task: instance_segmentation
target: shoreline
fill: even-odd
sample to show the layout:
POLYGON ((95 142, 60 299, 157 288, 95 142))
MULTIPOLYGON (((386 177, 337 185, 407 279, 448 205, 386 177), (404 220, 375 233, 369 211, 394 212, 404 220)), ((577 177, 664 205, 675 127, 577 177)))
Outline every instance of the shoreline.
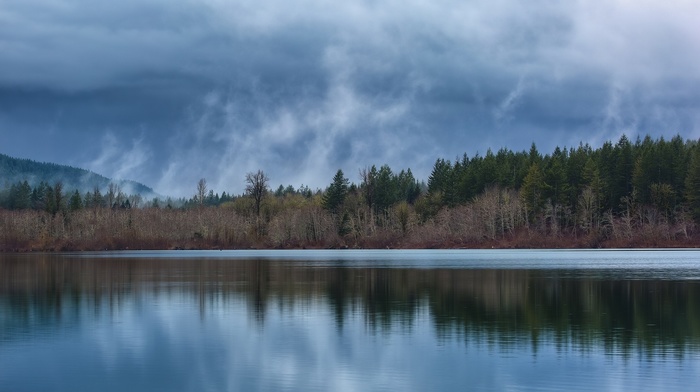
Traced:
POLYGON ((185 246, 151 247, 125 246, 115 247, 111 246, 71 246, 67 244, 45 247, 31 247, 9 248, 0 243, 0 253, 73 253, 129 251, 283 251, 306 250, 330 251, 359 250, 375 251, 386 250, 609 250, 629 251, 634 250, 700 250, 700 244, 698 240, 691 239, 684 241, 665 242, 657 245, 645 245, 631 242, 626 244, 615 241, 604 242, 595 247, 585 246, 561 246, 558 240, 556 246, 549 246, 546 241, 535 246, 528 246, 524 244, 507 244, 507 246, 500 246, 490 243, 476 244, 452 244, 448 246, 438 246, 434 244, 430 246, 387 246, 377 247, 353 246, 312 246, 314 245, 271 247, 260 246, 240 247, 200 246, 185 246))
POLYGON ((386 219, 379 222, 369 216, 352 217, 347 233, 340 234, 335 217, 316 205, 299 210, 289 210, 266 218, 240 214, 234 210, 216 207, 186 210, 150 209, 129 209, 125 210, 95 209, 55 214, 37 211, 14 211, 0 210, 0 252, 61 252, 139 250, 221 250, 250 249, 272 250, 313 249, 616 249, 700 248, 700 232, 688 224, 638 225, 624 231, 619 226, 602 226, 587 230, 576 228, 551 230, 551 225, 525 224, 514 229, 488 230, 462 218, 457 210, 448 210, 435 220, 421 221, 413 214, 407 222, 386 219))

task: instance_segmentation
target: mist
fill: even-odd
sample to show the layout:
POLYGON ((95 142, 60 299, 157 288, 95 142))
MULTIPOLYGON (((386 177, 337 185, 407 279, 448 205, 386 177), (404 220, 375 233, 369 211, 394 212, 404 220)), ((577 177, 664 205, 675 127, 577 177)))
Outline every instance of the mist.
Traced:
POLYGON ((339 168, 353 181, 359 181, 357 171, 364 166, 388 164, 395 170, 411 168, 417 178, 426 179, 436 158, 452 159, 465 153, 472 156, 503 147, 521 151, 534 142, 542 152, 586 142, 595 147, 626 134, 632 141, 638 136, 699 138, 700 130, 700 52, 699 3, 685 0, 631 2, 616 0, 603 3, 499 0, 495 1, 355 1, 333 4, 312 0, 291 3, 279 1, 162 0, 130 1, 97 6, 85 0, 59 4, 45 0, 6 0, 0 12, 0 151, 9 155, 84 167, 109 177, 135 180, 152 186, 159 194, 190 197, 201 177, 217 192, 242 192, 246 171, 264 170, 273 185, 325 187, 339 168))

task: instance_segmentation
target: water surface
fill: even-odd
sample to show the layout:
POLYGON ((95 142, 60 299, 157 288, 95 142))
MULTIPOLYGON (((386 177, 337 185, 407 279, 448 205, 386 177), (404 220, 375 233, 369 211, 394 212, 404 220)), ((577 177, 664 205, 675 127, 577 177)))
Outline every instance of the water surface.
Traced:
POLYGON ((0 391, 50 391, 101 390, 105 391, 404 390, 694 390, 700 383, 700 252, 668 250, 612 251, 199 251, 0 255, 0 391))

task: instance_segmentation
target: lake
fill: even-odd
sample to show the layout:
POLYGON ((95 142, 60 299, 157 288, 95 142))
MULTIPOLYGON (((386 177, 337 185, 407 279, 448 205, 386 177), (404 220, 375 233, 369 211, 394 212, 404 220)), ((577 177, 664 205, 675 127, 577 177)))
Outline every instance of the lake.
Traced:
POLYGON ((424 391, 453 390, 697 390, 700 380, 700 250, 481 250, 339 251, 149 251, 60 254, 0 254, 0 391, 424 391))

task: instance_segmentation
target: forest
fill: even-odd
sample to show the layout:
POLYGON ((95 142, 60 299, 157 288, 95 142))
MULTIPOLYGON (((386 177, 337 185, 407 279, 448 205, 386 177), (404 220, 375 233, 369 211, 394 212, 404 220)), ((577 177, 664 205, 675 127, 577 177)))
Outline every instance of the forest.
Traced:
POLYGON ((27 159, 14 158, 0 153, 0 187, 10 184, 24 185, 25 182, 32 187, 38 186, 42 182, 49 184, 61 183, 62 189, 71 189, 91 190, 96 187, 100 189, 106 189, 111 182, 121 188, 129 190, 144 197, 152 197, 156 194, 152 189, 140 183, 126 180, 112 180, 103 176, 87 170, 64 165, 40 162, 27 159))
POLYGON ((140 249, 331 248, 494 248, 696 247, 699 242, 700 204, 700 148, 697 141, 645 137, 631 141, 624 135, 616 142, 608 141, 597 149, 585 144, 569 148, 556 148, 551 153, 541 154, 534 143, 528 151, 517 152, 504 148, 481 155, 437 159, 427 181, 415 179, 410 169, 396 171, 386 165, 359 168, 358 183, 354 183, 339 169, 325 190, 281 185, 272 191, 269 177, 261 170, 245 174, 245 193, 238 195, 208 189, 206 178, 193 185, 193 196, 188 199, 147 200, 138 195, 127 195, 115 184, 85 192, 65 188, 61 182, 32 185, 26 180, 7 184, 0 192, 0 251, 140 249))

